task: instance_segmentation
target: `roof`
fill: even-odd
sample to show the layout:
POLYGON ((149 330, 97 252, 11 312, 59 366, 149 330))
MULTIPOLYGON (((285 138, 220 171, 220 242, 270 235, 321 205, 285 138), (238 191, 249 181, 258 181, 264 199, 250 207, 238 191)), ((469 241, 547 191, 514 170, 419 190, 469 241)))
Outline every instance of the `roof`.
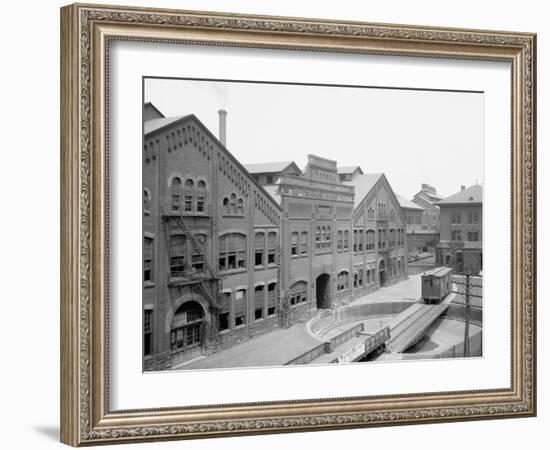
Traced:
POLYGON ((340 174, 351 174, 355 172, 357 170, 359 170, 360 174, 363 174, 363 172, 360 166, 358 165, 354 165, 356 166, 349 166, 337 167, 337 173, 340 174))
POLYGON ((396 197, 401 207, 401 208, 418 210, 419 211, 424 211, 425 208, 422 207, 408 200, 401 196, 396 194, 396 197))
POLYGON ((436 203, 439 205, 468 204, 471 203, 483 203, 483 189, 481 185, 476 185, 471 186, 452 195, 436 203))
POLYGON ((276 203, 280 205, 281 203, 281 197, 279 193, 279 185, 266 185, 268 186, 263 186, 264 190, 271 196, 276 203))
POLYGON ((444 197, 438 194, 434 194, 426 191, 420 191, 416 194, 415 194, 414 198, 421 198, 430 203, 438 202, 438 201, 443 199, 444 197))
POLYGON ((294 161, 282 161, 280 162, 257 163, 251 164, 245 164, 244 166, 248 172, 253 174, 264 173, 278 173, 282 172, 291 166, 293 166, 298 173, 300 170, 294 161))
POLYGON ((183 115, 185 116, 166 117, 155 119, 149 120, 144 122, 144 134, 146 135, 160 129, 164 127, 187 117, 189 117, 192 115, 183 115))
POLYGON ((354 203, 355 207, 359 206, 359 205, 365 197, 372 189, 378 181, 383 175, 382 173, 376 173, 374 174, 367 174, 359 175, 351 181, 346 181, 342 183, 345 185, 352 186, 355 188, 355 192, 354 203))
POLYGON ((444 276, 453 271, 454 270, 450 267, 443 266, 441 267, 435 268, 426 272, 425 272, 421 275, 425 276, 429 276, 440 277, 444 276))

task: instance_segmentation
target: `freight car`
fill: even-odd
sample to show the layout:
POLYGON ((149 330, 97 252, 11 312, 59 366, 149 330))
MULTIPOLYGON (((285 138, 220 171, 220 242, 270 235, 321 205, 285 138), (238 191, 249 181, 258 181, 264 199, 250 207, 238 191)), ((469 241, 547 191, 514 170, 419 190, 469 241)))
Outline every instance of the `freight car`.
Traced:
POLYGON ((441 267, 429 271, 422 274, 421 280, 422 286, 421 285, 422 298, 425 302, 431 304, 438 303, 446 297, 450 293, 452 284, 452 275, 453 269, 449 267, 441 267))

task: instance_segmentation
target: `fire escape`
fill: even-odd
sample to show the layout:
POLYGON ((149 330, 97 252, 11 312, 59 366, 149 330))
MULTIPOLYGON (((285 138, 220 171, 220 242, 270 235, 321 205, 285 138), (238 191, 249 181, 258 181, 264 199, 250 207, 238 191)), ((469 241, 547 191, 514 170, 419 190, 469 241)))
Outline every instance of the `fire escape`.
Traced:
MULTIPOLYGON (((178 271, 173 271, 171 267, 168 276, 168 286, 180 289, 186 288, 190 290, 192 299, 195 294, 204 298, 208 301, 211 320, 209 329, 205 329, 203 335, 206 339, 206 346, 217 348, 218 340, 218 315, 220 307, 220 293, 222 289, 222 277, 216 269, 210 258, 211 254, 208 247, 206 238, 203 243, 196 237, 192 228, 188 225, 188 221, 193 222, 197 220, 203 220, 208 221, 210 232, 210 237, 214 238, 212 217, 205 212, 200 213, 183 211, 180 205, 172 204, 163 215, 167 240, 170 244, 171 238, 176 235, 184 235, 186 244, 191 243, 191 265, 187 264, 178 271)), ((187 260, 187 254, 184 259, 187 260)))

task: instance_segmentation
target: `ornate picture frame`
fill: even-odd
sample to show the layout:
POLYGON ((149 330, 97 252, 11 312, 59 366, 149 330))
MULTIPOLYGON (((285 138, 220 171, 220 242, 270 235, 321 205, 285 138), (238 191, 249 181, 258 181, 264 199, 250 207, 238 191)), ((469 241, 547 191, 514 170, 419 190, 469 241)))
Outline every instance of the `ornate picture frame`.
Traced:
POLYGON ((145 441, 320 430, 515 417, 531 417, 536 413, 536 36, 530 33, 440 28, 204 12, 74 4, 61 9, 61 365, 61 441, 73 446, 145 441), (510 384, 508 388, 304 400, 266 401, 260 398, 251 403, 114 410, 110 407, 109 364, 109 186, 112 174, 109 170, 109 48, 114 41, 152 42, 163 44, 199 44, 212 46, 412 57, 430 59, 508 62, 511 67, 511 244, 511 331, 510 384))

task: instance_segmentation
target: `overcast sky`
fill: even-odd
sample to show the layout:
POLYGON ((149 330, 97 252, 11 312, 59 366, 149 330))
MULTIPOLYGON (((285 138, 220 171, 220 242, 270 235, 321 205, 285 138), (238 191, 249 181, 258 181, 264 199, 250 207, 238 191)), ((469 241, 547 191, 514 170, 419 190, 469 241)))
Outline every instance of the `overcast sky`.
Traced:
POLYGON ((410 199, 420 188, 423 182, 433 185, 441 195, 448 196, 460 190, 460 186, 483 182, 483 147, 484 143, 483 94, 477 93, 421 91, 351 87, 307 86, 185 80, 145 79, 145 101, 150 101, 167 117, 194 113, 217 137, 218 133, 218 109, 227 109, 227 147, 243 164, 261 162, 294 160, 300 168, 304 167, 309 153, 336 160, 339 166, 360 165, 365 173, 384 172, 396 193, 410 199))

